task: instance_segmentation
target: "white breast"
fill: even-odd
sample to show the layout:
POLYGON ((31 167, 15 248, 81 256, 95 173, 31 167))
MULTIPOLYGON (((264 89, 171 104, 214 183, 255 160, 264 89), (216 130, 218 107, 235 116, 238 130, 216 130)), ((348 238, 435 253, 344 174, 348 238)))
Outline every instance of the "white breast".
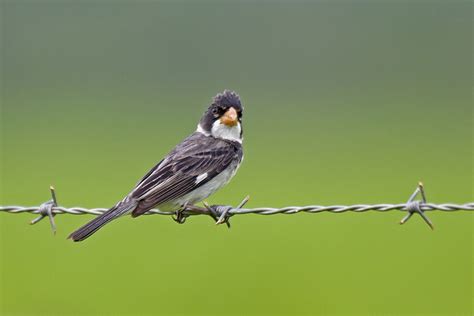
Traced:
POLYGON ((175 203, 177 205, 182 205, 186 203, 193 204, 201 201, 205 199, 229 182, 238 170, 240 163, 236 161, 237 162, 233 163, 223 171, 208 182, 182 197, 176 200, 175 203))

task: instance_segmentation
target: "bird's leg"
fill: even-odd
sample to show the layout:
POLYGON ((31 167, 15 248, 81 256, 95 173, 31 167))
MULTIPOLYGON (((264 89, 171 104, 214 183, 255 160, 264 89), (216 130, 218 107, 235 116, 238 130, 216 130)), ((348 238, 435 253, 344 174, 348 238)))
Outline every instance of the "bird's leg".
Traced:
POLYGON ((210 206, 207 202, 203 201, 204 208, 194 205, 190 204, 187 202, 182 205, 175 213, 176 215, 172 217, 174 221, 180 224, 184 223, 187 217, 191 215, 207 215, 211 216, 217 225, 225 223, 229 229, 230 228, 230 224, 229 220, 232 215, 231 211, 233 210, 242 208, 249 200, 249 195, 235 208, 227 205, 214 205, 210 206))
POLYGON ((188 201, 181 206, 181 207, 176 210, 176 216, 172 216, 173 220, 179 224, 184 224, 186 220, 186 218, 190 215, 187 215, 183 212, 188 208, 188 201))
POLYGON ((213 215, 211 210, 191 204, 189 202, 185 202, 180 208, 175 211, 175 216, 172 217, 174 221, 175 221, 180 224, 182 224, 185 222, 186 218, 192 215, 211 215, 217 222, 217 215, 213 215))

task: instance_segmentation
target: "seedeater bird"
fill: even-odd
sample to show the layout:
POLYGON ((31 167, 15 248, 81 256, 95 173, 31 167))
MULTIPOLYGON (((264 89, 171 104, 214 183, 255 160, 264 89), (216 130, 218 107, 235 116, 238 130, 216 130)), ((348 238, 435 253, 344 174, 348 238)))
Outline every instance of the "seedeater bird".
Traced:
POLYGON ((227 90, 215 96, 199 122, 196 131, 179 144, 162 160, 147 173, 127 196, 110 209, 97 217, 74 232, 68 237, 75 241, 81 241, 89 237, 106 224, 115 219, 124 215, 131 214, 133 218, 142 215, 152 208, 157 208, 161 210, 178 210, 185 205, 190 205, 202 201, 229 182, 236 172, 243 158, 242 137, 242 115, 243 109, 239 95, 232 91, 227 90))

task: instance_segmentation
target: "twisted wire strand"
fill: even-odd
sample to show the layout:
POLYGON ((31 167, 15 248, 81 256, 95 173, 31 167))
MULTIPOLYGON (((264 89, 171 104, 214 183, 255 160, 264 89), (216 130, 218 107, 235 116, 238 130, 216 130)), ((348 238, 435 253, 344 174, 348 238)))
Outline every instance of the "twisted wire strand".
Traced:
MULTIPOLYGON (((322 206, 318 205, 300 206, 291 206, 279 208, 262 207, 256 208, 243 208, 249 199, 248 195, 237 207, 222 205, 214 205, 210 206, 204 202, 204 207, 185 204, 180 210, 174 211, 162 211, 158 209, 153 209, 144 214, 149 215, 165 215, 172 216, 175 221, 181 224, 185 222, 187 217, 194 215, 209 215, 215 220, 216 224, 225 224, 230 228, 229 218, 235 215, 252 214, 264 215, 285 214, 294 214, 302 212, 311 213, 315 213, 328 212, 333 213, 358 212, 356 213, 371 211, 385 212, 397 210, 407 213, 399 224, 404 224, 411 218, 413 214, 418 214, 431 229, 435 229, 430 219, 426 216, 425 211, 441 211, 445 212, 460 211, 474 211, 474 202, 462 204, 445 203, 441 204, 427 203, 423 184, 420 182, 415 190, 406 203, 392 204, 366 204, 322 206), (417 196, 421 196, 421 200, 415 200, 417 196)), ((21 206, 0 206, 0 212, 17 213, 30 213, 39 214, 40 216, 32 220, 30 224, 35 224, 45 218, 49 218, 53 233, 56 233, 56 225, 54 219, 55 214, 67 214, 80 215, 84 214, 99 215, 107 211, 107 208, 90 208, 76 207, 66 208, 58 205, 54 188, 50 187, 52 199, 38 206, 27 207, 21 206)))
MULTIPOLYGON (((408 203, 402 203, 400 204, 370 204, 342 205, 322 206, 318 205, 300 206, 291 206, 280 208, 261 207, 255 208, 230 208, 227 213, 230 215, 256 214, 263 215, 286 214, 294 214, 302 212, 310 213, 331 212, 329 213, 362 212, 373 211, 384 212, 397 210, 409 212, 408 203)), ((421 211, 441 211, 445 212, 458 211, 474 211, 474 202, 461 204, 446 203, 442 204, 426 203, 420 205, 421 211)), ((96 215, 100 215, 109 209, 106 208, 95 208, 71 207, 69 208, 58 206, 52 207, 52 214, 64 214, 81 215, 85 214, 96 215)), ((19 206, 0 206, 0 212, 17 213, 25 213, 25 212, 37 214, 41 214, 41 206, 33 206, 29 207, 19 206)), ((147 212, 146 215, 175 215, 176 212, 163 211, 154 209, 147 212)), ((204 213, 191 213, 187 215, 198 215, 204 213)))

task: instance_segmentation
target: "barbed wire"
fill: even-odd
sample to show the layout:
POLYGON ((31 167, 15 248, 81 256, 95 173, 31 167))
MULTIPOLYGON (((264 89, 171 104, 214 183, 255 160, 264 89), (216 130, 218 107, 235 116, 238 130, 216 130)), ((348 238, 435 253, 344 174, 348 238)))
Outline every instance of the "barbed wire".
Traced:
MULTIPOLYGON (((359 204, 346 206, 342 205, 322 206, 318 205, 300 206, 291 206, 280 208, 263 207, 253 208, 243 208, 249 199, 248 195, 238 206, 234 207, 227 205, 209 205, 204 202, 204 207, 200 207, 195 205, 184 205, 179 211, 162 211, 158 209, 153 209, 144 214, 147 215, 163 215, 172 216, 175 221, 181 224, 185 222, 188 217, 196 215, 206 215, 210 216, 215 220, 216 224, 225 224, 230 227, 230 217, 237 215, 250 214, 266 215, 306 213, 315 213, 328 212, 333 213, 356 212, 358 213, 370 211, 386 212, 395 210, 402 211, 407 213, 400 223, 403 224, 408 221, 414 213, 419 214, 428 225, 433 229, 434 227, 432 223, 426 215, 425 211, 442 211, 446 212, 459 211, 474 211, 474 202, 462 204, 445 203, 439 204, 427 203, 423 184, 419 183, 416 189, 406 203, 394 204, 359 204), (419 194, 422 200, 415 200, 419 194)), ((50 187, 52 199, 38 206, 27 207, 21 206, 0 206, 0 212, 17 213, 27 213, 40 214, 40 216, 32 220, 30 224, 36 224, 44 218, 48 216, 54 234, 56 231, 54 216, 58 214, 64 214, 81 215, 86 214, 95 215, 99 215, 107 211, 107 208, 93 208, 73 207, 67 208, 58 205, 54 188, 50 187)))

